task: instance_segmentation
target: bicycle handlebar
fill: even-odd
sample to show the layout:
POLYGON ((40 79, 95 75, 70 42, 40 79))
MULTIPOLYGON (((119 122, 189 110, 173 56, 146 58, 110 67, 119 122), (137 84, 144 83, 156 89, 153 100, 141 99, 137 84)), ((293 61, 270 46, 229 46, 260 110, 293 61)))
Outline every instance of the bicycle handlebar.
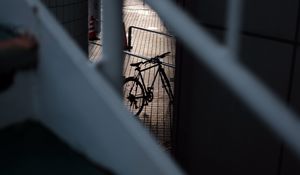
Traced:
POLYGON ((165 53, 164 53, 160 55, 158 55, 155 57, 153 58, 163 58, 170 54, 172 52, 167 52, 165 53))
MULTIPOLYGON (((152 59, 152 58, 147 57, 135 54, 127 51, 123 51, 125 54, 139 58, 146 60, 148 60, 148 61, 152 59)), ((155 58, 162 58, 170 54, 170 52, 166 52, 166 53, 153 57, 155 58)), ((175 68, 175 66, 171 64, 165 63, 162 62, 162 65, 167 66, 173 68, 175 68)))

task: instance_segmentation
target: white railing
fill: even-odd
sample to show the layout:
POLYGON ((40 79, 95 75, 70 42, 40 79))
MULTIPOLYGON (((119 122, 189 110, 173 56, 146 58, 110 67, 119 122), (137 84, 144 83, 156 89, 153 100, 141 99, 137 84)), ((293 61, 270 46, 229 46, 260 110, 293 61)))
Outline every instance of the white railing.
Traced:
MULTIPOLYGON (((122 56, 121 29, 120 0, 103 0, 104 20, 104 61, 96 66, 90 65, 83 54, 38 0, 2 0, 0 4, 0 22, 24 27, 34 33, 39 43, 39 69, 28 78, 34 82, 32 87, 27 84, 31 89, 26 91, 31 92, 30 105, 28 114, 34 114, 36 119, 43 122, 68 143, 94 161, 111 169, 118 174, 184 174, 159 147, 144 129, 133 119, 129 117, 129 113, 124 109, 120 96, 116 91, 121 85, 122 56), (98 69, 104 72, 105 77, 99 73, 98 69)), ((231 0, 230 11, 228 22, 229 28, 226 45, 222 45, 212 38, 202 27, 197 25, 180 9, 169 0, 148 0, 147 3, 152 6, 169 25, 176 36, 198 56, 199 61, 203 62, 231 88, 251 109, 257 113, 259 118, 269 126, 300 155, 300 139, 298 135, 300 128, 300 124, 297 116, 237 60, 238 42, 239 38, 238 32, 240 27, 238 15, 241 11, 241 6, 239 0, 231 0)), ((6 99, 10 99, 9 94, 3 99, 1 94, 0 99, 1 106, 11 108, 13 115, 17 116, 12 106, 7 106, 6 99)), ((0 107, 0 115, 4 111, 6 117, 10 117, 10 111, 0 107)), ((22 95, 22 88, 15 88, 16 92, 20 90, 22 95)), ((25 82, 27 76, 23 76, 25 82)), ((14 85, 19 86, 20 82, 14 85)))
POLYGON ((240 16, 242 5, 242 0, 231 0, 229 3, 228 27, 227 41, 225 46, 219 43, 205 31, 203 27, 199 26, 187 15, 173 3, 169 0, 145 0, 153 9, 157 11, 161 18, 168 22, 169 26, 177 37, 182 41, 185 46, 192 50, 200 62, 204 63, 215 74, 250 108, 256 113, 258 118, 268 126, 283 140, 300 155, 300 139, 299 135, 300 131, 300 122, 296 114, 283 102, 275 95, 251 72, 244 66, 238 62, 237 56, 240 24, 240 16))
POLYGON ((122 37, 122 1, 118 0, 102 0, 103 9, 103 35, 103 59, 99 64, 100 70, 104 70, 104 72, 108 77, 108 78, 113 84, 117 90, 121 91, 121 85, 122 81, 121 78, 123 67, 123 50, 122 52, 123 46, 122 37))
POLYGON ((105 9, 104 14, 106 20, 104 29, 105 59, 102 63, 96 66, 88 62, 85 55, 65 32, 55 19, 38 0, 0 0, 0 23, 8 25, 19 26, 33 34, 38 41, 38 70, 17 75, 16 81, 9 91, 0 94, 0 122, 2 127, 12 123, 28 119, 30 117, 43 123, 75 149, 86 156, 92 161, 105 167, 117 174, 143 175, 164 174, 177 175, 184 174, 154 140, 146 130, 129 113, 123 105, 121 96, 116 90, 121 83, 121 48, 120 43, 121 29, 121 16, 119 12, 121 3, 117 0, 106 0, 103 4, 105 9))

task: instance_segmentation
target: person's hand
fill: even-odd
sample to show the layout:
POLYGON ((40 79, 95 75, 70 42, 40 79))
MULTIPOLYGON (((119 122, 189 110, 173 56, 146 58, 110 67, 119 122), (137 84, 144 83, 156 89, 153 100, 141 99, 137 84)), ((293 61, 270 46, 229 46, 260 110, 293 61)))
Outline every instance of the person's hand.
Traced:
POLYGON ((11 46, 16 48, 27 49, 25 50, 29 49, 32 49, 36 47, 37 45, 37 44, 36 40, 33 38, 34 37, 28 34, 23 34, 25 35, 21 35, 16 37, 12 39, 11 40, 11 46))
POLYGON ((22 49, 27 50, 36 48, 37 44, 36 40, 31 35, 27 34, 23 34, 10 39, 0 41, 0 52, 1 50, 3 51, 13 49, 22 49))

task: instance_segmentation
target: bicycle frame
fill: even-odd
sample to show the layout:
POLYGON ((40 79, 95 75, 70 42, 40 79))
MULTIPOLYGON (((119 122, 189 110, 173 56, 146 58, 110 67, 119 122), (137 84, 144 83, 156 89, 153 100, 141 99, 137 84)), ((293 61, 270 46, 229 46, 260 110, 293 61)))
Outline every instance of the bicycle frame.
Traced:
POLYGON ((172 90, 170 86, 170 83, 166 76, 166 74, 163 67, 159 63, 154 65, 153 65, 146 68, 142 69, 139 67, 138 67, 134 70, 138 71, 138 73, 135 77, 138 79, 141 79, 141 82, 144 89, 146 93, 146 98, 148 102, 150 102, 152 101, 151 97, 151 93, 152 93, 151 89, 154 89, 154 84, 158 75, 158 73, 160 77, 164 88, 167 93, 171 103, 173 102, 174 98, 174 96, 172 90), (152 68, 155 68, 153 67, 158 67, 158 68, 152 81, 151 86, 147 87, 143 78, 142 73, 143 72, 152 68))

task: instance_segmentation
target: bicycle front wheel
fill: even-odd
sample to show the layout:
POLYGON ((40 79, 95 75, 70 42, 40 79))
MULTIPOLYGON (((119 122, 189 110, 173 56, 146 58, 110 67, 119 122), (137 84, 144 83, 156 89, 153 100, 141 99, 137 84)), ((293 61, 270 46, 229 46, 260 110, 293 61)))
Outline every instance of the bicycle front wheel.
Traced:
POLYGON ((124 103, 125 105, 128 109, 131 112, 135 115, 138 116, 142 111, 144 106, 145 98, 145 93, 142 85, 137 79, 133 77, 129 77, 125 79, 123 87, 124 103))

